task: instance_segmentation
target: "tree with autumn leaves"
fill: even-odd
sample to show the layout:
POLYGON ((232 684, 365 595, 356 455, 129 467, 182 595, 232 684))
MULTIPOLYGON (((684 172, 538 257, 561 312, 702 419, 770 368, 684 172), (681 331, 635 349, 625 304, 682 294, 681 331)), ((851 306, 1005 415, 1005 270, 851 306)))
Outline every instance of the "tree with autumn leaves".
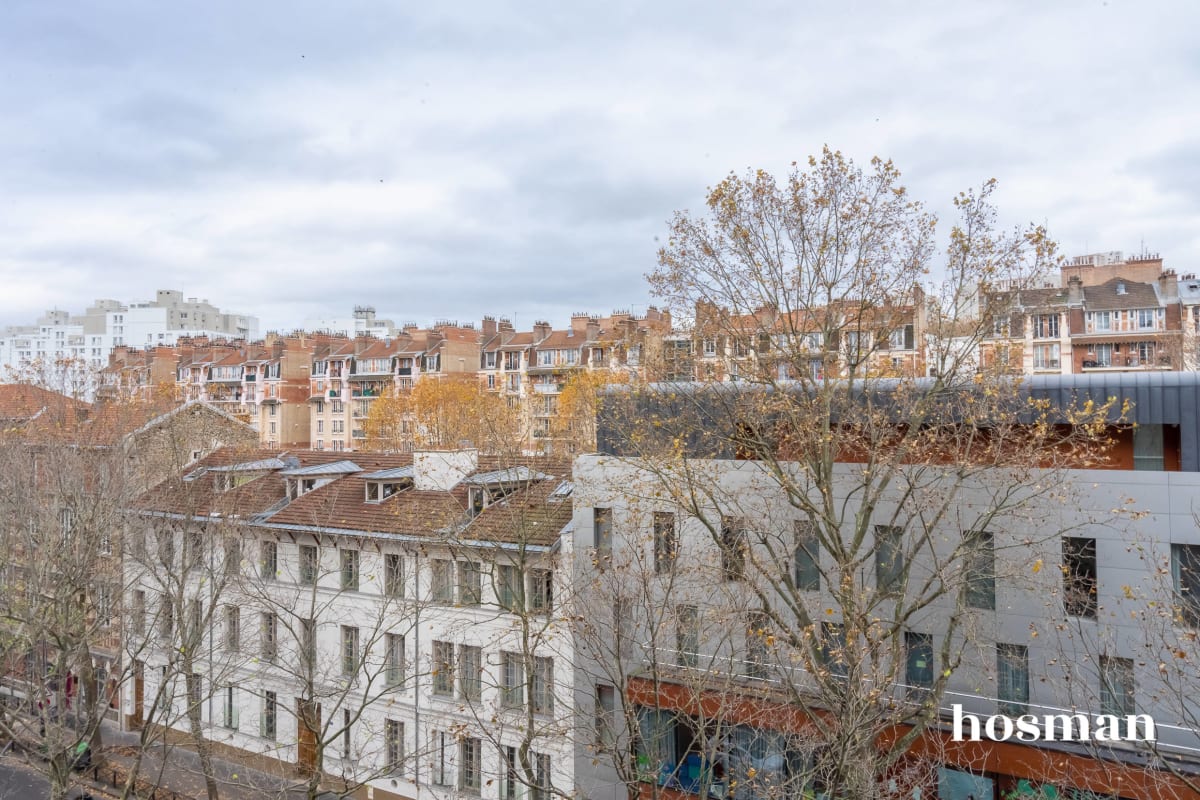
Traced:
POLYGON ((443 377, 419 380, 411 390, 389 390, 373 401, 364 425, 366 449, 378 452, 406 452, 415 449, 443 449, 470 446, 485 452, 509 452, 522 436, 519 418, 500 395, 485 390, 474 375, 448 375, 443 377))

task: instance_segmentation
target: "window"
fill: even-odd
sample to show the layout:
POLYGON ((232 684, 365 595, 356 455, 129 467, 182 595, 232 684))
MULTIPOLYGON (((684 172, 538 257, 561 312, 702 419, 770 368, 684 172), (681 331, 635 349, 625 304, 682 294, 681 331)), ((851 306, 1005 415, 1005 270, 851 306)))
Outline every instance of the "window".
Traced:
POLYGON ((553 571, 545 569, 530 569, 529 574, 529 611, 536 614, 546 614, 551 612, 553 603, 553 571))
POLYGON ((831 677, 842 679, 847 678, 848 672, 847 641, 845 627, 842 623, 828 622, 821 622, 821 637, 820 654, 823 662, 831 677))
POLYGON ((1171 548, 1172 558, 1172 572, 1174 588, 1178 596, 1180 620, 1186 624, 1200 628, 1200 545, 1173 544, 1171 548))
POLYGON ((482 682, 482 652, 480 647, 464 645, 460 647, 458 668, 460 684, 460 698, 467 700, 477 700, 481 698, 482 682))
POLYGON ((1088 314, 1091 323, 1091 332, 1108 331, 1112 329, 1112 316, 1110 311, 1093 311, 1088 314))
POLYGON ((159 636, 163 641, 168 643, 171 641, 174 631, 174 607, 168 594, 164 593, 160 596, 159 619, 159 636))
POLYGON ((709 337, 703 340, 702 345, 702 351, 705 356, 715 356, 717 353, 717 338, 709 337))
POLYGON ((768 643, 770 635, 770 621, 765 613, 756 611, 747 614, 747 622, 745 660, 745 672, 749 677, 764 678, 768 676, 768 643))
POLYGON ((389 597, 400 598, 404 597, 404 564, 403 557, 399 554, 385 554, 385 592, 389 597))
POLYGON ((352 756, 352 730, 353 716, 352 711, 348 708, 344 708, 342 716, 342 726, 341 737, 342 741, 341 754, 343 760, 350 760, 352 756))
POLYGON ((273 541, 262 541, 260 544, 260 577, 264 580, 272 581, 276 579, 278 570, 277 553, 277 543, 273 541))
POLYGON ((454 585, 453 578, 454 562, 443 559, 434 559, 430 561, 431 577, 431 586, 432 602, 451 606, 454 602, 454 585))
POLYGON ((341 626, 341 635, 342 671, 344 676, 352 676, 357 672, 359 656, 359 628, 351 626, 341 626))
POLYGON ((299 550, 299 582, 304 585, 316 585, 318 577, 318 548, 314 545, 300 545, 299 550))
POLYGON ((302 674, 311 675, 316 663, 316 622, 312 619, 299 619, 300 633, 299 652, 302 674))
POLYGON ((1135 470, 1148 471, 1162 471, 1164 467, 1164 455, 1163 426, 1158 424, 1138 424, 1133 429, 1133 461, 1135 470))
POLYGON ((924 633, 905 632, 905 643, 906 662, 905 667, 905 682, 908 688, 909 700, 923 701, 926 691, 932 688, 934 680, 933 665, 933 652, 932 635, 924 633))
POLYGON ((137 635, 143 635, 145 632, 146 616, 146 591, 138 590, 134 592, 130 618, 130 622, 131 632, 137 635))
POLYGON ((222 726, 231 730, 237 730, 238 726, 238 713, 236 687, 232 684, 228 684, 222 688, 221 695, 223 710, 222 726))
MULTIPOLYGON (((174 537, 172 532, 168 531, 159 531, 157 534, 157 552, 158 558, 161 564, 169 569, 173 566, 174 558, 174 537)), ((64 514, 68 511, 64 509, 64 514)))
POLYGON ((224 542, 224 560, 223 569, 227 579, 236 576, 240 573, 242 556, 240 539, 231 537, 224 542))
POLYGON ((723 575, 726 580, 742 580, 745 575, 745 563, 747 544, 747 536, 742 521, 724 517, 722 521, 721 544, 721 567, 723 575))
POLYGON ((480 793, 481 783, 481 759, 482 743, 480 739, 468 737, 460 740, 460 755, 459 788, 462 792, 476 795, 480 793))
POLYGON ((519 800, 518 788, 522 785, 518 777, 518 760, 516 747, 510 746, 500 746, 502 767, 499 791, 501 800, 519 800))
POLYGON ((879 591, 887 593, 894 593, 902 591, 905 567, 903 548, 903 529, 897 526, 875 525, 876 542, 875 559, 876 580, 879 591))
POLYGON ((554 706, 554 700, 553 659, 546 657, 535 657, 532 685, 532 709, 534 713, 545 714, 553 714, 554 706))
POLYGON ((268 612, 263 612, 260 619, 261 629, 260 653, 262 660, 273 663, 277 655, 277 618, 275 614, 268 612))
POLYGON ((465 606, 476 606, 480 604, 482 593, 482 574, 479 562, 459 562, 459 573, 460 603, 465 606))
POLYGON ((965 589, 967 606, 975 608, 995 610, 995 566, 994 535, 989 531, 969 531, 964 534, 965 589))
POLYGON ((524 706, 524 689, 525 685, 524 668, 524 662, 521 655, 512 653, 502 653, 501 698, 502 704, 507 707, 515 708, 524 706))
POLYGON ((203 676, 199 673, 192 673, 186 676, 186 687, 188 702, 190 708, 200 708, 203 696, 203 676))
POLYGON ((534 752, 533 756, 536 767, 535 779, 534 784, 531 788, 530 800, 550 800, 550 788, 551 764, 549 755, 534 752))
POLYGON ((233 652, 240 650, 240 608, 232 605, 225 606, 225 622, 224 626, 225 646, 228 651, 233 652))
POLYGON ((807 591, 815 591, 820 589, 819 542, 814 524, 808 520, 796 520, 794 524, 795 540, 793 579, 798 590, 807 591))
POLYGON ((1062 546, 1063 558, 1063 603, 1067 615, 1095 619, 1097 615, 1097 572, 1096 539, 1081 537, 1064 537, 1062 546))
POLYGON ((386 670, 385 677, 388 687, 399 687, 404 683, 406 672, 406 658, 405 639, 404 635, 388 633, 385 640, 386 648, 386 670))
POLYGON ((341 557, 341 585, 343 590, 354 591, 359 591, 359 558, 360 554, 358 550, 342 549, 340 553, 341 557))
POLYGON ((1141 329, 1156 329, 1159 315, 1158 309, 1139 309, 1137 313, 1138 315, 1138 327, 1141 329))
POLYGON ((1028 651, 1026 646, 1013 644, 997 644, 997 674, 999 706, 1000 713, 1011 716, 1019 716, 1027 713, 1029 697, 1029 678, 1028 651))
POLYGON ((602 746, 611 746, 615 743, 616 698, 615 688, 611 685, 597 684, 595 688, 595 743, 602 746))
POLYGON ((1100 698, 1101 714, 1123 716, 1135 714, 1133 659, 1100 656, 1100 698))
POLYGON ((272 740, 276 739, 277 713, 277 697, 275 692, 271 691, 265 691, 263 701, 263 708, 260 727, 260 735, 264 738, 272 740))
POLYGON ((654 564, 656 573, 662 573, 671 569, 674 563, 678 547, 678 541, 676 529, 675 514, 670 512, 654 512, 653 517, 654 564))
POLYGON ((1046 315, 1039 315, 1034 318, 1034 338, 1058 338, 1060 334, 1060 319, 1058 314, 1048 314, 1046 315))
POLYGON ((444 786, 448 784, 448 749, 452 744, 452 740, 445 731, 434 731, 432 735, 432 759, 431 780, 434 785, 444 786))
POLYGON ((523 594, 523 583, 520 571, 515 565, 498 565, 498 574, 497 587, 498 603, 502 608, 512 611, 519 612, 524 610, 525 606, 523 594))
POLYGON ((610 508, 593 508, 594 547, 598 555, 606 555, 611 554, 612 546, 612 512, 610 508))
POLYGON ((454 686, 454 644, 447 642, 433 641, 433 693, 441 695, 452 695, 454 686))
POLYGON ((1060 344, 1054 343, 1052 344, 1038 344, 1033 346, 1033 365, 1035 369, 1060 369, 1060 344))
POLYGON ((385 761, 384 768, 385 772, 395 775, 403 775, 404 749, 404 723, 394 719, 385 719, 385 761))
POLYGON ((1110 344, 1096 344, 1094 347, 1094 356, 1093 358, 1094 366, 1103 367, 1111 367, 1113 362, 1113 346, 1110 344))
POLYGON ((324 434, 324 420, 318 418, 317 423, 317 434, 324 434))
POLYGON ((700 631, 700 620, 699 609, 693 605, 677 605, 676 610, 676 640, 677 662, 682 666, 693 668, 697 666, 698 658, 700 631))

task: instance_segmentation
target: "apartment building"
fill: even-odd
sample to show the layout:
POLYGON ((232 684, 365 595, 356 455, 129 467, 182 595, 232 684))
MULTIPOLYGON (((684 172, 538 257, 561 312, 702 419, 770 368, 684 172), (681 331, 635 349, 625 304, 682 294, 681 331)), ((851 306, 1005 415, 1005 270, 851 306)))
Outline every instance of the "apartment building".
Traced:
POLYGON ((130 622, 125 650, 134 663, 120 703, 127 726, 162 725, 185 734, 195 727, 224 753, 265 756, 359 786, 359 798, 540 798, 575 793, 575 768, 588 752, 574 735, 574 672, 562 534, 573 516, 567 463, 535 458, 500 463, 469 450, 387 455, 309 451, 219 451, 157 487, 135 503, 125 558, 130 622))
POLYGON ((520 410, 526 437, 537 451, 556 452, 567 447, 567 442, 556 436, 553 425, 558 409, 559 396, 572 376, 582 372, 605 372, 623 379, 655 375, 647 368, 660 360, 664 342, 671 333, 671 316, 651 306, 644 315, 638 316, 626 311, 616 311, 605 317, 583 314, 574 314, 569 328, 556 330, 547 321, 536 321, 531 331, 517 332, 508 320, 485 317, 481 329, 480 380, 487 390, 503 394, 511 408, 520 410))
MULTIPOLYGON (((904 549, 923 493, 913 474, 874 499, 874 537, 888 537, 853 574, 864 598, 904 575, 897 591, 914 592, 955 541, 983 541, 987 546, 964 567, 962 592, 903 616, 889 688, 877 690, 898 708, 915 708, 948 670, 935 721, 879 786, 879 797, 996 798, 1178 798, 1198 796, 1177 773, 1194 782, 1200 771, 1200 723, 1191 704, 1200 676, 1196 639, 1200 530, 1193 503, 1200 489, 1200 377, 1193 372, 1105 372, 1081 375, 1035 375, 1027 381, 1026 394, 1062 408, 1109 403, 1130 413, 1108 430, 1116 446, 1092 468, 1030 473, 1031 487, 1045 480, 1059 488, 1015 514, 992 514, 997 496, 984 487, 1010 485, 1005 470, 983 470, 934 527, 926 550, 904 549), (951 740, 952 705, 981 716, 1073 715, 1094 725, 1101 715, 1149 714, 1158 728, 1154 744, 951 740), (965 621, 961 650, 945 641, 950 613, 965 621)), ((729 393, 696 388, 686 398, 641 396, 633 412, 685 450, 682 464, 645 457, 627 415, 607 406, 601 417, 600 453, 575 460, 574 550, 594 554, 588 579, 611 594, 627 585, 629 604, 611 627, 628 637, 619 662, 605 648, 588 649, 596 694, 585 702, 600 716, 631 719, 642 797, 824 797, 820 774, 813 771, 821 746, 810 721, 831 698, 818 687, 845 687, 840 654, 859 645, 845 641, 843 608, 834 598, 835 558, 806 533, 810 521, 791 495, 807 484, 800 464, 749 460, 738 446, 729 393), (672 425, 687 415, 709 421, 703 436, 672 425), (820 673, 798 654, 810 638, 820 673), (727 441, 726 454, 714 453, 703 443, 727 441), (815 627, 796 627, 800 607, 815 627), (712 433, 723 419, 731 430, 712 433)), ((852 503, 867 454, 848 454, 835 468, 832 491, 837 503, 852 503)), ((599 767, 584 791, 590 797, 620 797, 618 772, 599 767)), ((888 662, 886 645, 868 658, 888 662)))
POLYGON ((185 298, 179 290, 159 289, 152 301, 124 303, 109 299, 98 299, 79 316, 60 310, 50 310, 33 325, 8 326, 0 337, 0 369, 18 369, 35 361, 71 359, 98 369, 105 366, 112 349, 122 346, 142 348, 174 344, 180 337, 201 336, 254 339, 259 335, 257 317, 224 312, 205 299, 185 298))
POLYGON ((1161 258, 1154 253, 1128 258, 1117 252, 1074 257, 1061 268, 1061 285, 1001 292, 990 298, 996 305, 991 336, 980 345, 981 361, 1017 372, 1075 374, 1084 372, 1193 370, 1197 365, 1197 333, 1200 329, 1200 287, 1194 275, 1177 276, 1173 270, 1164 270, 1161 258))

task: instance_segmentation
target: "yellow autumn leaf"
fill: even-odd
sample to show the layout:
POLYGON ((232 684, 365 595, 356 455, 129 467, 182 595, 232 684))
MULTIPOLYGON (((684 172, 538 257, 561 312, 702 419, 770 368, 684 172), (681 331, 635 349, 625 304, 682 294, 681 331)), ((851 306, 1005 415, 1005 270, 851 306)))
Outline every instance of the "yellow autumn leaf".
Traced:
POLYGON ((1042 567, 1043 563, 1042 559, 1037 559, 1039 560, 1035 561, 1032 567, 1032 572, 1035 574, 1039 573, 1042 567))

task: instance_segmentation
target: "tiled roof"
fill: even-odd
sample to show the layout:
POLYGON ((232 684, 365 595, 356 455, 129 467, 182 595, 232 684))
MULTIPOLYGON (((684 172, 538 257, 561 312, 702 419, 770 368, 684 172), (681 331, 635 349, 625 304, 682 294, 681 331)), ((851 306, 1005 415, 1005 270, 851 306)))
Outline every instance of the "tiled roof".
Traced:
POLYGON ((545 349, 559 349, 578 348, 584 344, 586 336, 580 333, 575 333, 569 330, 562 331, 552 331, 549 336, 537 343, 536 349, 540 350, 545 349))
POLYGON ((1161 304, 1154 284, 1131 281, 1121 278, 1115 278, 1097 286, 1088 286, 1083 288, 1085 308, 1089 310, 1105 310, 1151 308, 1159 308, 1161 304), (1124 292, 1118 292, 1118 284, 1123 284, 1124 292))
POLYGON ((30 419, 45 410, 66 409, 80 410, 88 408, 88 404, 33 385, 16 383, 18 384, 0 384, 0 420, 21 421, 30 419))
POLYGON ((561 482, 552 480, 543 480, 517 491, 489 505, 458 534, 458 540, 544 546, 551 546, 573 515, 572 504, 554 496, 561 482))

